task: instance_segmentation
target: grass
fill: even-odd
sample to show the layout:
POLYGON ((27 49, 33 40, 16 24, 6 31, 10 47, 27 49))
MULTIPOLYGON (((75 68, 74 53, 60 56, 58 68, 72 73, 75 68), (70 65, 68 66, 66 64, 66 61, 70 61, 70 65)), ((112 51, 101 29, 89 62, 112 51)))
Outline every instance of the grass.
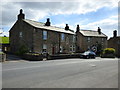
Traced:
POLYGON ((5 44, 9 44, 9 37, 4 37, 0 36, 0 43, 5 44))
POLYGON ((5 54, 2 52, 0 52, 0 55, 5 54))

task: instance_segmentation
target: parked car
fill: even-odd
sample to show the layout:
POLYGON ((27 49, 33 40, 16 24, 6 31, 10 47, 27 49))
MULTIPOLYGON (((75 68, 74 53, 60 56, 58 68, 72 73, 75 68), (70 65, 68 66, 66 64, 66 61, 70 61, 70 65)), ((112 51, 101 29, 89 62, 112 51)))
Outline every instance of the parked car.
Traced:
POLYGON ((91 58, 95 58, 96 56, 95 52, 91 51, 86 51, 79 56, 82 58, 86 58, 87 59, 91 58))

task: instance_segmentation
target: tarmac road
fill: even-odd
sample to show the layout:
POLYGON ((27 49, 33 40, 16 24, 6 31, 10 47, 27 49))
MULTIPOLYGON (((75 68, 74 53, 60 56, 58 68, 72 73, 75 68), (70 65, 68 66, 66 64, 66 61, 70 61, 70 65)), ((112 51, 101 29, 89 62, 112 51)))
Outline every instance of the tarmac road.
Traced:
POLYGON ((41 61, 22 61, 24 60, 6 62, 2 64, 2 87, 5 88, 118 88, 118 60, 117 58, 113 59, 105 58, 104 60, 98 57, 95 59, 65 59, 59 60, 41 61))

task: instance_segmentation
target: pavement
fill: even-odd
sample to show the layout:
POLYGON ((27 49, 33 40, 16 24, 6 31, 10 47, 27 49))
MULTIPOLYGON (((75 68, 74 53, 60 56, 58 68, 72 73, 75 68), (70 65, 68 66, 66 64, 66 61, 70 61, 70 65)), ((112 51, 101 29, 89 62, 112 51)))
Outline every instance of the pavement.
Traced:
POLYGON ((101 58, 97 57, 96 59, 81 59, 77 58, 73 59, 61 59, 57 60, 41 61, 27 61, 23 60, 24 62, 19 61, 15 62, 6 62, 2 64, 2 87, 5 88, 118 88, 118 60, 117 58, 113 59, 105 58, 101 58))
POLYGON ((18 56, 11 54, 7 54, 6 57, 6 61, 9 61, 7 62, 12 61, 18 61, 16 62, 21 61, 27 61, 25 60, 24 60, 18 56))

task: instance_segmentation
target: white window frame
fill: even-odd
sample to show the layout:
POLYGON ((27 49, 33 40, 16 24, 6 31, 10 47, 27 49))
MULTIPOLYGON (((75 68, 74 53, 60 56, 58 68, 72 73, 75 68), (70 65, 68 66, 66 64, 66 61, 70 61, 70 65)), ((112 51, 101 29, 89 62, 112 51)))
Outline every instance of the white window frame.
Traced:
POLYGON ((44 30, 43 33, 43 40, 47 40, 47 31, 44 30))
POLYGON ((91 37, 87 37, 87 41, 90 42, 91 41, 91 37))
POLYGON ((70 52, 75 52, 75 47, 76 46, 72 45, 70 47, 70 52))
POLYGON ((73 37, 73 42, 75 42, 76 38, 74 34, 73 37))
POLYGON ((61 33, 61 41, 65 41, 65 34, 63 33, 61 33))
POLYGON ((47 53, 47 44, 43 44, 43 53, 45 49, 47 53))
POLYGON ((104 41, 104 38, 102 38, 102 41, 104 41))
POLYGON ((19 37, 23 37, 23 32, 19 32, 19 37))
POLYGON ((60 52, 63 52, 63 48, 64 47, 60 46, 60 52))
POLYGON ((69 37, 67 37, 66 40, 66 44, 69 44, 69 37))

